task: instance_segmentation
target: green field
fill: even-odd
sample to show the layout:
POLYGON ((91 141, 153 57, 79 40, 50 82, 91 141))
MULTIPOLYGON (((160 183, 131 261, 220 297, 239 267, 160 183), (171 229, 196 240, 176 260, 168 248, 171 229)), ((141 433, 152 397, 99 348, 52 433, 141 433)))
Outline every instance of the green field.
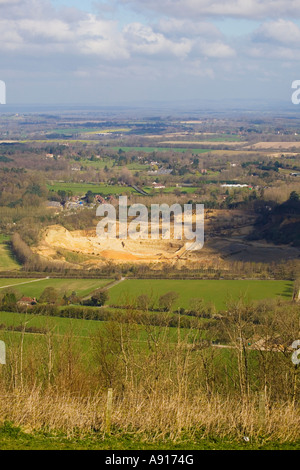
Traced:
MULTIPOLYGON (((117 451, 147 450, 165 450, 169 451, 202 450, 299 450, 300 446, 300 442, 288 442, 284 443, 269 441, 262 439, 256 441, 248 442, 241 440, 220 439, 216 437, 206 438, 182 438, 176 441, 146 440, 130 433, 123 433, 116 436, 104 436, 102 433, 92 432, 88 435, 79 437, 73 436, 68 436, 62 433, 53 434, 44 432, 28 432, 7 422, 0 427, 0 450, 103 450, 116 451, 116 458, 122 455, 117 451)), ((105 456, 100 456, 100 464, 105 465, 105 456)), ((147 458, 142 453, 140 459, 147 458)), ((195 455, 194 462, 197 462, 195 455)), ((184 467, 184 463, 179 466, 184 467)))
POLYGON ((110 289, 110 298, 109 303, 116 305, 126 305, 142 294, 148 294, 156 303, 160 296, 170 291, 174 291, 178 293, 179 297, 174 306, 174 308, 182 307, 189 308, 189 302, 191 298, 201 298, 206 302, 212 302, 218 310, 225 308, 227 303, 232 300, 237 300, 242 296, 247 301, 274 298, 278 296, 288 299, 292 298, 293 287, 293 283, 288 281, 241 280, 167 280, 127 280, 110 289))
MULTIPOLYGON (((131 187, 122 186, 114 185, 96 184, 88 183, 73 183, 55 182, 47 185, 49 190, 52 190, 56 192, 60 190, 71 191, 73 195, 82 195, 86 194, 90 190, 95 194, 99 194, 104 196, 109 195, 114 195, 116 196, 124 194, 137 194, 135 190, 131 187)), ((177 187, 173 186, 171 187, 167 187, 162 190, 165 193, 171 193, 177 190, 183 193, 193 193, 199 188, 195 187, 177 187)), ((153 188, 149 186, 150 187, 143 187, 143 190, 147 192, 153 190, 153 188)), ((135 168, 137 170, 143 170, 142 166, 141 165, 139 169, 135 168)))
POLYGON ((79 127, 77 128, 67 128, 55 129, 51 131, 50 131, 46 133, 50 135, 53 134, 68 135, 81 134, 88 134, 109 133, 128 132, 132 129, 128 128, 111 128, 107 129, 99 128, 89 128, 79 127))
POLYGON ((73 195, 83 195, 90 191, 91 191, 95 194, 110 195, 119 195, 123 194, 136 193, 134 189, 130 187, 114 185, 97 184, 87 183, 72 183, 56 182, 52 184, 48 184, 48 189, 56 192, 60 190, 68 191, 72 191, 73 195))
MULTIPOLYGON (((27 328, 30 327, 43 328, 50 330, 56 334, 61 335, 67 334, 71 332, 76 336, 89 339, 91 334, 95 332, 100 328, 104 326, 105 322, 101 321, 77 319, 36 315, 30 314, 25 314, 9 312, 0 312, 0 324, 10 327, 17 327, 25 323, 27 328)), ((0 333, 0 337, 4 335, 6 333, 0 333)), ((27 336, 31 337, 31 333, 27 336)), ((18 335, 18 332, 14 333, 18 335)))
MULTIPOLYGON (((162 189, 158 189, 155 191, 161 191, 164 193, 173 193, 175 190, 180 192, 184 194, 194 194, 197 189, 200 189, 196 187, 180 187, 170 186, 172 187, 167 187, 162 189)), ((151 191, 155 188, 148 186, 147 187, 143 187, 143 190, 147 192, 151 191)))
MULTIPOLYGON (((81 160, 80 162, 84 166, 89 168, 90 167, 98 169, 104 169, 105 167, 109 168, 113 168, 117 170, 121 170, 125 167, 123 166, 119 166, 114 164, 114 160, 112 159, 99 159, 95 160, 81 160)), ((139 171, 146 170, 150 169, 150 165, 137 162, 133 162, 126 165, 126 169, 133 171, 139 171)))
MULTIPOLYGON (((36 315, 28 313, 24 314, 11 312, 0 312, 0 325, 5 325, 5 327, 12 327, 16 328, 26 324, 27 330, 33 327, 50 331, 56 335, 63 336, 71 333, 80 340, 81 346, 86 352, 90 345, 91 336, 101 329, 105 328, 107 322, 103 321, 67 318, 56 316, 36 315)), ((132 335, 133 342, 138 343, 146 343, 147 337, 146 328, 139 324, 132 335)), ((0 331, 0 339, 7 341, 9 336, 9 341, 18 341, 20 333, 19 331, 7 331, 4 329, 0 331)), ((40 334, 36 335, 28 331, 26 335, 26 344, 30 344, 33 341, 45 341, 40 334)), ((178 332, 177 328, 169 327, 167 338, 176 343, 178 336, 178 332)), ((180 331, 182 338, 188 333, 187 329, 182 328, 180 331)), ((160 327, 155 327, 154 330, 158 332, 160 327)))
MULTIPOLYGON (((89 368, 93 367, 93 363, 92 338, 102 329, 104 332, 109 322, 103 321, 67 318, 57 316, 37 315, 28 313, 0 312, 0 339, 11 346, 19 344, 21 332, 25 325, 25 332, 24 343, 25 351, 29 350, 33 345, 36 349, 45 347, 45 332, 51 332, 55 337, 57 341, 64 341, 65 338, 72 336, 77 346, 81 353, 82 360, 89 368)), ((147 346, 148 333, 143 325, 137 325, 131 332, 131 340, 137 350, 144 350, 147 346)), ((178 339, 178 329, 174 327, 168 327, 164 334, 164 341, 169 341, 175 344, 178 339)), ((189 330, 181 327, 180 334, 182 340, 189 334, 189 330)), ((226 349, 221 349, 217 352, 223 357, 226 357, 226 349)), ((152 331, 159 337, 160 327, 157 326, 152 331)), ((122 313, 122 311, 114 309, 114 313, 122 313)), ((203 323, 207 320, 202 319, 203 323)))
POLYGON ((110 147, 110 149, 117 151, 120 149, 126 152, 130 151, 145 152, 149 153, 154 152, 166 152, 166 151, 183 153, 187 152, 198 153, 206 153, 211 151, 211 149, 205 149, 185 148, 181 148, 161 147, 110 147))
MULTIPOLYGON (((111 288, 109 292, 110 297, 109 304, 122 306, 132 302, 140 295, 144 293, 149 295, 154 301, 156 305, 160 296, 169 291, 174 291, 178 293, 179 297, 173 308, 181 307, 188 308, 190 299, 198 297, 202 298, 206 302, 213 302, 218 310, 225 308, 228 302, 243 297, 247 301, 267 299, 274 298, 280 296, 285 299, 291 299, 293 288, 293 283, 289 281, 241 280, 133 280, 127 280, 111 288)), ((38 298, 46 287, 53 287, 59 290, 60 292, 69 294, 74 291, 81 297, 87 296, 92 292, 107 285, 112 280, 106 279, 43 279, 39 280, 33 279, 6 279, 0 279, 0 291, 5 288, 11 287, 16 289, 23 295, 38 298)))
POLYGON ((66 292, 68 295, 75 291, 79 297, 85 297, 95 290, 103 287, 112 281, 108 279, 43 279, 39 280, 29 279, 0 279, 0 291, 8 286, 11 286, 20 292, 24 296, 34 297, 38 298, 46 287, 54 287, 64 294, 66 292))
POLYGON ((11 253, 8 245, 9 237, 3 236, 5 235, 0 235, 0 271, 15 270, 17 270, 21 267, 13 257, 11 253))

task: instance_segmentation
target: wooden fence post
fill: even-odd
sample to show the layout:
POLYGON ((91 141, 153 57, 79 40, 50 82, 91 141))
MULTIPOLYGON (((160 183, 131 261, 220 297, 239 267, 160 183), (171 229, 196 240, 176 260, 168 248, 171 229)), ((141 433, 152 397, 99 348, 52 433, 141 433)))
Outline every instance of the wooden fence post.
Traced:
POLYGON ((259 396, 259 424, 261 428, 265 427, 266 411, 266 397, 265 392, 261 392, 259 396))
POLYGON ((4 342, 2 341, 0 341, 0 364, 5 365, 6 363, 6 347, 4 342))
POLYGON ((105 430, 107 434, 110 434, 111 430, 111 424, 112 406, 113 392, 112 388, 110 388, 108 389, 107 398, 106 415, 106 419, 105 430))

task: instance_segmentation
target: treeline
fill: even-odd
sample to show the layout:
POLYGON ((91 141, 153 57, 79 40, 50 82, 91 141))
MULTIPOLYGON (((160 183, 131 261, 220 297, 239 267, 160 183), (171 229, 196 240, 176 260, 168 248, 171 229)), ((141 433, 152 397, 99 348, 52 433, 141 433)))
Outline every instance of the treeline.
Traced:
POLYGON ((252 235, 252 239, 263 238, 271 242, 278 244, 290 244, 299 247, 300 245, 300 196, 298 192, 292 191, 290 194, 289 199, 281 204, 276 204, 272 207, 263 211, 259 214, 255 231, 252 235))
MULTIPOLYGON (((24 332, 24 326, 22 325, 7 325, 3 323, 1 323, 0 326, 0 330, 4 331, 23 332, 24 332)), ((26 326, 26 333, 39 334, 47 334, 47 328, 31 326, 26 326)))
MULTIPOLYGON (((163 326, 166 327, 195 328, 199 322, 197 318, 181 316, 173 314, 158 312, 146 312, 130 310, 112 310, 105 308, 92 308, 77 306, 71 306, 61 307, 53 305, 44 305, 32 305, 29 310, 26 306, 18 306, 18 313, 23 313, 27 312, 33 315, 42 316, 46 316, 84 320, 90 320, 102 322, 115 321, 121 321, 125 323, 135 323, 141 325, 163 326)), ((206 327, 211 326, 211 322, 206 322, 206 327)))
POLYGON ((51 271, 60 272, 64 272, 70 264, 60 261, 51 261, 45 260, 39 255, 33 252, 29 246, 24 242, 18 233, 14 233, 11 239, 11 247, 14 254, 17 260, 22 264, 25 271, 34 271, 53 272, 51 271))
POLYGON ((177 267, 174 265, 162 264, 160 270, 155 269, 150 265, 134 265, 130 267, 127 265, 119 265, 118 267, 123 276, 142 279, 200 279, 270 279, 279 280, 284 279, 289 280, 293 280, 298 277, 300 270, 300 264, 298 260, 289 260, 281 263, 244 262, 242 261, 227 262, 226 268, 221 265, 207 266, 207 264, 194 263, 190 263, 189 268, 185 267, 177 267))

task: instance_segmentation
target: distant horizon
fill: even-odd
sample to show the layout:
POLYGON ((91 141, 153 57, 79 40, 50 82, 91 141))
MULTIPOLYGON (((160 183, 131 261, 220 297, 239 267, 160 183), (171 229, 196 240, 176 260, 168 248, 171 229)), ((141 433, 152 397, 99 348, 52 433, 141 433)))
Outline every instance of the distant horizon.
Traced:
POLYGON ((0 114, 24 112, 47 112, 47 110, 60 112, 65 111, 110 111, 131 111, 135 110, 139 112, 170 112, 189 113, 197 115, 210 112, 214 113, 239 112, 237 113, 249 112, 253 113, 280 112, 299 115, 300 118, 300 107, 296 106, 291 103, 287 103, 281 100, 275 101, 263 99, 255 99, 250 100, 244 99, 228 99, 224 98, 219 100, 205 99, 201 100, 169 101, 158 100, 149 102, 145 101, 95 104, 96 103, 78 103, 74 102, 66 103, 11 103, 4 105, 0 105, 0 114))

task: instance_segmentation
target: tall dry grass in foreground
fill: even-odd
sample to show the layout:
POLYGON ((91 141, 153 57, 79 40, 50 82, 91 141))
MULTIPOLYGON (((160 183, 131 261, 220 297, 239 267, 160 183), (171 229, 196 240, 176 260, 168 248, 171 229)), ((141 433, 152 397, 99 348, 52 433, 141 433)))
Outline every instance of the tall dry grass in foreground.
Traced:
POLYGON ((297 400, 299 396, 295 374, 290 358, 279 360, 278 352, 255 353, 233 347, 226 349, 210 347, 207 342, 198 339, 200 330, 178 331, 163 326, 159 328, 148 325, 141 326, 134 323, 110 322, 90 339, 78 338, 71 334, 59 336, 50 332, 43 335, 26 334, 25 326, 23 333, 5 333, 3 338, 8 346, 8 364, 2 367, 0 374, 0 426, 7 420, 27 431, 47 430, 53 432, 61 431, 69 436, 97 432, 101 436, 106 433, 107 389, 113 388, 113 399, 111 419, 111 432, 117 435, 128 432, 141 439, 197 439, 212 436, 223 438, 259 438, 284 441, 294 441, 300 438, 300 412, 297 400))
MULTIPOLYGON (((253 439, 261 437, 270 440, 279 440, 283 442, 294 441, 300 438, 300 421, 299 411, 290 403, 275 404, 271 407, 266 409, 265 417, 262 421, 258 398, 253 397, 249 400, 245 401, 235 398, 214 396, 209 400, 204 394, 179 401, 177 396, 157 395, 146 396, 141 392, 134 390, 125 394, 122 398, 116 397, 113 402, 112 417, 112 432, 117 435, 124 433, 129 433, 138 437, 148 439, 179 439, 184 436, 191 439, 198 438, 213 437, 239 439, 247 436, 253 439)), ((62 431, 69 436, 98 431, 101 435, 105 434, 106 394, 102 393, 98 395, 87 397, 76 397, 69 393, 59 393, 52 389, 44 391, 38 388, 32 388, 21 393, 17 391, 5 395, 1 393, 0 414, 2 423, 8 420, 28 432, 44 430, 55 432, 62 431)))

